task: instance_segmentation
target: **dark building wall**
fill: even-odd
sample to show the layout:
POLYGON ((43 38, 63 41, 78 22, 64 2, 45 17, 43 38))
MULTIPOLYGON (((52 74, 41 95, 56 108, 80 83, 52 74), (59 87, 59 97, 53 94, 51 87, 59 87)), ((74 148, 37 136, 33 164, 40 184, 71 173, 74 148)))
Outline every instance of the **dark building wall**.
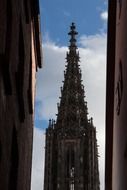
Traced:
POLYGON ((127 17, 127 0, 121 1, 109 1, 109 23, 108 44, 107 75, 107 97, 106 130, 106 186, 105 190, 120 190, 118 189, 126 190, 127 188, 127 130, 127 88, 126 84, 127 78, 127 21, 126 23, 127 17), (108 96, 109 94, 112 96, 108 96))
POLYGON ((112 160, 113 142, 113 123, 114 105, 114 79, 115 61, 115 48, 116 30, 116 0, 110 1, 112 0, 109 0, 108 15, 108 23, 107 50, 107 75, 106 94, 106 156, 105 161, 106 159, 105 168, 105 189, 107 190, 111 190, 112 188, 112 160))
POLYGON ((38 6, 38 1, 34 0, 18 0, 20 1, 13 0, 9 1, 7 0, 1 0, 0 3, 0 189, 7 190, 21 190, 30 190, 31 176, 32 145, 33 135, 33 124, 34 102, 34 97, 35 75, 37 68, 41 66, 41 59, 40 38, 38 17, 39 13, 38 6))

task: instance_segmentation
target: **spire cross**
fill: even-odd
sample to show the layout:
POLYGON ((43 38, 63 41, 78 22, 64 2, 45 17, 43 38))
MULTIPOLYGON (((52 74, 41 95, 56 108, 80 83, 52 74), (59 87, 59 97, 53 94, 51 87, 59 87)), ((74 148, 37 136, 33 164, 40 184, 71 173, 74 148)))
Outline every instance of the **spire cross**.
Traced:
POLYGON ((72 23, 72 25, 70 27, 71 31, 67 34, 71 36, 70 43, 70 47, 74 47, 75 46, 76 48, 76 43, 75 45, 76 41, 75 37, 78 33, 79 32, 75 31, 76 28, 74 23, 72 23))
POLYGON ((72 25, 70 27, 71 31, 67 34, 70 35, 71 35, 72 38, 74 38, 76 34, 77 36, 78 32, 74 30, 76 29, 74 22, 73 24, 72 22, 72 25))

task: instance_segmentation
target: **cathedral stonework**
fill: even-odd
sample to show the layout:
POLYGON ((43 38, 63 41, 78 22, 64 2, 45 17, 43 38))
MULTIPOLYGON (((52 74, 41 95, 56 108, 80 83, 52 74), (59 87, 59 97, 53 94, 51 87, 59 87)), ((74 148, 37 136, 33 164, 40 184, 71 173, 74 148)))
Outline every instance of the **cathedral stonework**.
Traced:
POLYGON ((58 105, 58 111, 56 123, 54 120, 49 120, 49 125, 46 131, 45 163, 44 189, 45 190, 100 190, 99 174, 98 165, 98 152, 96 136, 96 129, 93 124, 93 119, 88 119, 88 112, 87 103, 84 99, 85 96, 84 87, 82 83, 82 77, 81 70, 79 66, 79 60, 80 62, 79 53, 77 50, 76 40, 76 36, 79 32, 76 32, 76 28, 74 23, 72 23, 69 34, 70 38, 69 50, 66 55, 67 65, 66 69, 64 73, 64 83, 62 88, 61 86, 61 99, 58 105))

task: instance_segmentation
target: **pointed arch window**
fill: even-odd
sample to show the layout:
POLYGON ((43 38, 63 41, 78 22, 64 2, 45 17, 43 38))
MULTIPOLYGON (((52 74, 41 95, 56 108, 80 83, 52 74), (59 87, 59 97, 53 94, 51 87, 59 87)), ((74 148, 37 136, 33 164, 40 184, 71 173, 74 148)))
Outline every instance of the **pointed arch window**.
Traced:
POLYGON ((66 156, 66 160, 67 164, 66 163, 67 169, 66 167, 67 171, 67 189, 70 190, 74 190, 74 183, 75 169, 75 154, 74 150, 72 146, 69 146, 67 152, 66 156))

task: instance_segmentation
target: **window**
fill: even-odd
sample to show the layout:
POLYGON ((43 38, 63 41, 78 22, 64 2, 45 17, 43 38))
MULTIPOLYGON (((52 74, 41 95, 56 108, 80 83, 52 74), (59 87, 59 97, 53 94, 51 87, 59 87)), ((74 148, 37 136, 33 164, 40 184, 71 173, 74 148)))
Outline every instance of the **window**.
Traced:
POLYGON ((121 16, 122 6, 122 0, 118 0, 119 4, 119 20, 121 16))
POLYGON ((28 0, 24 0, 24 9, 25 15, 26 23, 29 24, 30 19, 29 12, 29 8, 28 10, 29 5, 28 4, 28 0))
POLYGON ((19 58, 18 71, 16 73, 16 82, 17 96, 19 107, 19 117, 21 122, 24 122, 25 116, 24 100, 23 94, 24 88, 24 65, 25 67, 24 62, 25 61, 24 58, 25 54, 24 49, 24 42, 23 35, 22 24, 20 20, 19 38, 19 58))
POLYGON ((11 79, 10 74, 9 67, 10 57, 10 53, 12 41, 12 8, 11 1, 7 1, 6 4, 7 4, 6 7, 7 11, 5 12, 7 12, 6 21, 6 39, 5 50, 5 54, 1 54, 0 56, 0 60, 2 67, 3 78, 4 86, 5 94, 7 95, 11 95, 12 93, 11 79))
POLYGON ((30 58, 29 71, 29 81, 28 94, 28 99, 29 113, 32 114, 33 112, 33 106, 32 102, 33 104, 32 95, 32 56, 30 52, 30 58))

